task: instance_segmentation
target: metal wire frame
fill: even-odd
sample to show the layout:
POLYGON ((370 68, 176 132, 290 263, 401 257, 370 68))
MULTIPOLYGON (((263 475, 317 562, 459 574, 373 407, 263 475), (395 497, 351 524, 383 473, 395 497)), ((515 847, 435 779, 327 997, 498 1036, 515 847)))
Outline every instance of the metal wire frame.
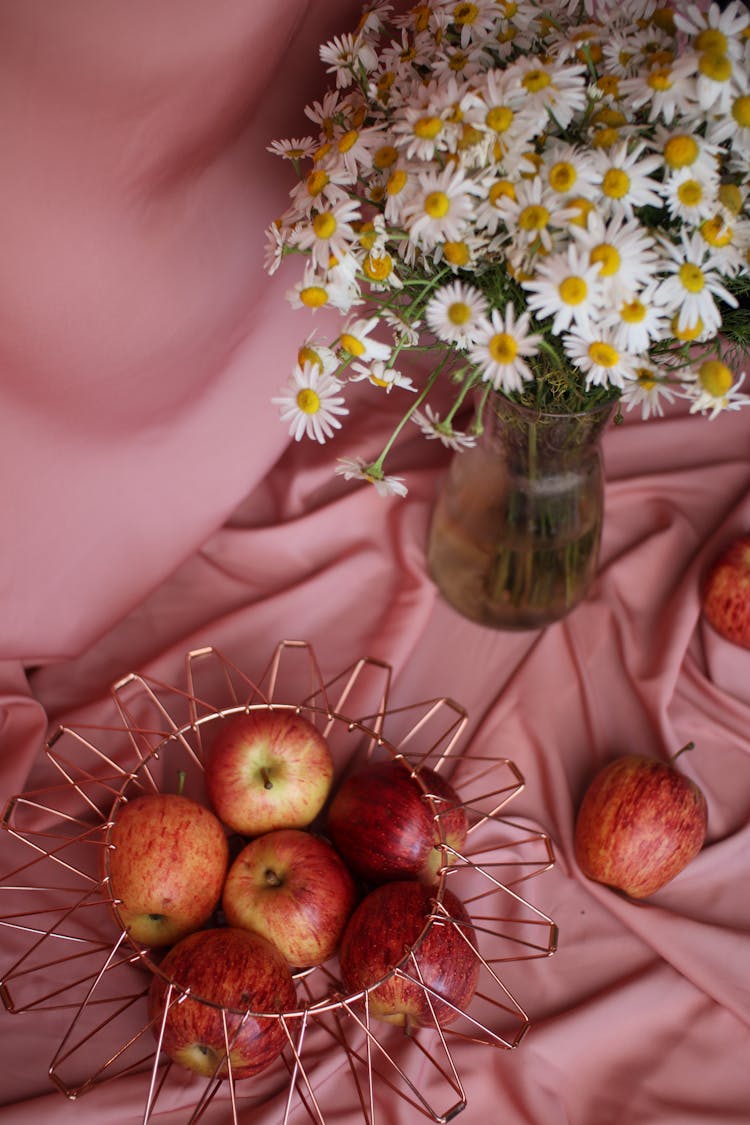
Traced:
MULTIPOLYGON (((287 1040, 279 1060, 262 1079, 234 1080, 231 1070, 229 1033, 224 1015, 228 1077, 203 1080, 186 1108, 186 1122, 198 1122, 218 1095, 227 1101, 234 1125, 244 1104, 260 1105, 265 1092, 284 1089, 282 1122, 298 1108, 319 1125, 325 1125, 326 1105, 317 1078, 335 1066, 351 1085, 365 1125, 374 1125, 383 1097, 399 1098, 432 1122, 448 1122, 467 1106, 466 1094, 455 1057, 456 1044, 468 1042, 489 1048, 515 1049, 530 1026, 529 1016, 500 978, 501 965, 550 956, 558 943, 555 923, 521 896, 516 887, 554 865, 553 847, 547 835, 506 817, 503 810, 524 788, 524 779, 512 761, 456 752, 467 721, 466 711, 448 697, 390 708, 391 667, 366 657, 324 682, 311 646, 305 641, 282 641, 257 682, 212 646, 190 651, 185 658, 185 689, 134 672, 111 686, 114 720, 110 725, 59 727, 44 750, 53 784, 9 799, 0 822, 20 860, 0 881, 0 925, 16 947, 16 958, 0 973, 0 998, 9 1014, 62 1013, 71 1018, 47 1069, 50 1079, 68 1099, 125 1074, 140 1074, 144 1084, 144 1125, 157 1113, 173 1082, 184 1087, 186 1071, 162 1056, 160 1028, 147 1019, 146 994, 159 960, 149 950, 134 945, 118 923, 104 863, 115 809, 136 792, 160 791, 178 771, 189 777, 194 793, 201 794, 205 734, 211 723, 235 711, 257 707, 292 707, 317 724, 331 745, 339 778, 363 760, 385 754, 400 760, 420 782, 436 823, 445 859, 422 934, 391 973, 423 991, 432 1025, 409 1036, 372 1016, 369 991, 346 996, 334 962, 295 974, 300 1009, 280 1016, 287 1040), (456 925, 479 963, 479 983, 471 1004, 446 1027, 435 1018, 434 994, 421 976, 419 946, 433 925, 456 925), (442 802, 420 778, 424 766, 448 775, 460 766, 460 790, 470 827, 463 851, 450 847, 441 829, 442 802), (448 883, 468 908, 476 940, 475 946, 441 904, 448 883)), ((183 990, 170 984, 169 1004, 182 1002, 183 990)))

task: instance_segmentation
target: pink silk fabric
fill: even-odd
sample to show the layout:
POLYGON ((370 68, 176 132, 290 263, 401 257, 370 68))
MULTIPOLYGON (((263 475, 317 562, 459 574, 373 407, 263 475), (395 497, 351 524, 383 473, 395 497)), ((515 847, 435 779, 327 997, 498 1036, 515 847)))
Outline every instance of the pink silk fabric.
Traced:
MULTIPOLYGON (((401 411, 399 396, 356 395, 345 430, 329 445, 291 442, 270 399, 284 383, 303 337, 327 321, 290 310, 283 295, 297 277, 291 264, 269 279, 263 271, 264 227, 283 209, 292 171, 265 150, 272 139, 314 132, 301 109, 328 85, 317 57, 318 44, 354 25, 360 6, 352 0, 212 0, 4 0, 0 7, 1 264, 0 269, 3 543, 0 559, 0 795, 5 799, 37 783, 45 735, 58 724, 97 723, 111 683, 134 669, 180 683, 186 650, 213 644, 250 674, 262 669, 278 640, 307 639, 328 676, 366 655, 393 665, 396 703, 450 696, 470 714, 463 744, 477 754, 511 758, 527 780, 512 815, 552 837, 557 863, 524 891, 561 929, 554 957, 508 965, 504 980, 531 1016, 531 1030, 515 1052, 464 1043, 456 1049, 468 1104, 461 1121, 533 1125, 748 1125, 750 1104, 750 653, 719 638, 700 617, 700 582, 712 558, 733 535, 750 529, 750 412, 732 412, 709 422, 678 408, 643 424, 635 413, 605 434, 606 506, 601 569, 589 599, 562 622, 530 634, 495 632, 464 620, 440 599, 425 567, 425 543, 431 507, 450 453, 407 432, 391 465, 410 487, 406 500, 380 499, 373 488, 333 478, 337 457, 376 454, 401 411), (614 755, 634 751, 665 758, 692 738, 697 748, 680 761, 705 792, 709 809, 708 845, 686 871, 648 901, 635 904, 581 877, 571 848, 576 806, 593 771, 614 755)), ((72 1103, 51 1087, 46 1069, 65 1029, 65 1015, 0 1013, 0 1124, 139 1122, 143 1113, 143 1083, 137 1074, 105 1084, 72 1103)), ((239 1089, 239 1120, 274 1125, 284 1109, 277 1092, 256 1104, 239 1089)), ((329 1098, 328 1122, 362 1121, 359 1105, 343 1083, 329 1098)), ((378 1121, 411 1123, 420 1115, 385 1091, 378 1121)), ((182 1123, 192 1096, 186 1082, 184 1096, 160 1108, 159 1122, 182 1123)), ((19 937, 0 926, 2 969, 19 937)), ((205 1120, 228 1121, 227 1101, 219 1098, 205 1120)), ((7 835, 0 832, 0 870, 11 864, 7 835)), ((322 1081, 336 1081, 336 1062, 323 1060, 322 1081)))

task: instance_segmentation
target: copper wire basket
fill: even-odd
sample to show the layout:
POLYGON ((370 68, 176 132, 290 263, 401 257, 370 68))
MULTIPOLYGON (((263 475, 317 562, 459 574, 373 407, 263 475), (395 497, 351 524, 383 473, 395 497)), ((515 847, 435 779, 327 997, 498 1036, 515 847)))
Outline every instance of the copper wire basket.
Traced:
MULTIPOLYGON (((556 949, 557 929, 553 921, 520 895, 519 886, 553 866, 550 838, 505 816, 506 807, 525 785, 511 760, 456 751, 467 721, 466 711, 447 697, 391 708, 391 666, 366 657, 324 683, 312 647, 305 641, 283 641, 256 682, 212 646, 186 654, 184 689, 135 673, 113 684, 110 694, 112 721, 98 726, 58 727, 46 744, 44 768, 52 783, 9 799, 1 823, 18 855, 18 863, 0 879, 0 925, 16 955, 0 976, 0 996, 9 1014, 51 1013, 65 1027, 48 1068, 49 1079, 70 1100, 123 1075, 143 1083, 144 1125, 159 1111, 181 1107, 190 1124, 221 1108, 221 1120, 237 1123, 244 1108, 252 1108, 254 1123, 308 1120, 325 1125, 328 1097, 340 1101, 346 1081, 366 1125, 380 1121, 395 1097, 432 1122, 446 1122, 466 1108, 467 1098, 455 1056, 459 1042, 505 1050, 517 1047, 530 1025, 529 1016, 500 978, 503 964, 547 957, 556 949), (105 859, 114 811, 123 799, 140 792, 173 791, 179 774, 186 793, 202 799, 204 740, 211 723, 235 711, 268 706, 291 707, 316 724, 329 742, 338 772, 333 785, 364 760, 391 755, 414 771, 425 765, 445 775, 460 794, 470 824, 466 846, 459 854, 441 836, 445 859, 421 936, 394 970, 423 987, 415 954, 432 924, 452 924, 441 904, 447 885, 464 901, 476 933, 479 983, 472 1002, 449 1027, 434 1024, 409 1035, 370 1016, 367 993, 345 994, 334 961, 296 974, 299 1010, 282 1014, 287 1046, 271 1069, 250 1079, 198 1078, 160 1052, 160 1030, 148 1021, 146 998, 159 955, 134 944, 116 920, 105 859)), ((439 829, 441 809, 426 793, 439 829)))

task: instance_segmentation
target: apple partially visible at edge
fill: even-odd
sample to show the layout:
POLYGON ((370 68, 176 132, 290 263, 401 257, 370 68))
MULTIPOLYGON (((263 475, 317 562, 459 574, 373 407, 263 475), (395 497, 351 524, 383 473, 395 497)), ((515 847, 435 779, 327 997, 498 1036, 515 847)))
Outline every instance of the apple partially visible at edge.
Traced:
POLYGON ((702 584, 701 597, 702 610, 706 619, 716 632, 725 639, 746 649, 750 649, 750 533, 737 537, 724 548, 712 562, 702 584))

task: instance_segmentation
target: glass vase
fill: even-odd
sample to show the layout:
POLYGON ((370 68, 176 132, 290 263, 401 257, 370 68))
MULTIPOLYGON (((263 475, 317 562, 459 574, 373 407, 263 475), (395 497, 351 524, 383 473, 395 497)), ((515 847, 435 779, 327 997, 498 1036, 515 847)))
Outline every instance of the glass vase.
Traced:
POLYGON ((517 405, 498 393, 489 398, 483 412, 483 430, 475 446, 455 454, 434 510, 428 545, 428 568, 444 598, 464 616, 484 625, 505 630, 538 629, 565 616, 586 597, 597 571, 603 518, 604 483, 600 441, 616 405, 612 401, 580 413, 555 414, 517 405))

